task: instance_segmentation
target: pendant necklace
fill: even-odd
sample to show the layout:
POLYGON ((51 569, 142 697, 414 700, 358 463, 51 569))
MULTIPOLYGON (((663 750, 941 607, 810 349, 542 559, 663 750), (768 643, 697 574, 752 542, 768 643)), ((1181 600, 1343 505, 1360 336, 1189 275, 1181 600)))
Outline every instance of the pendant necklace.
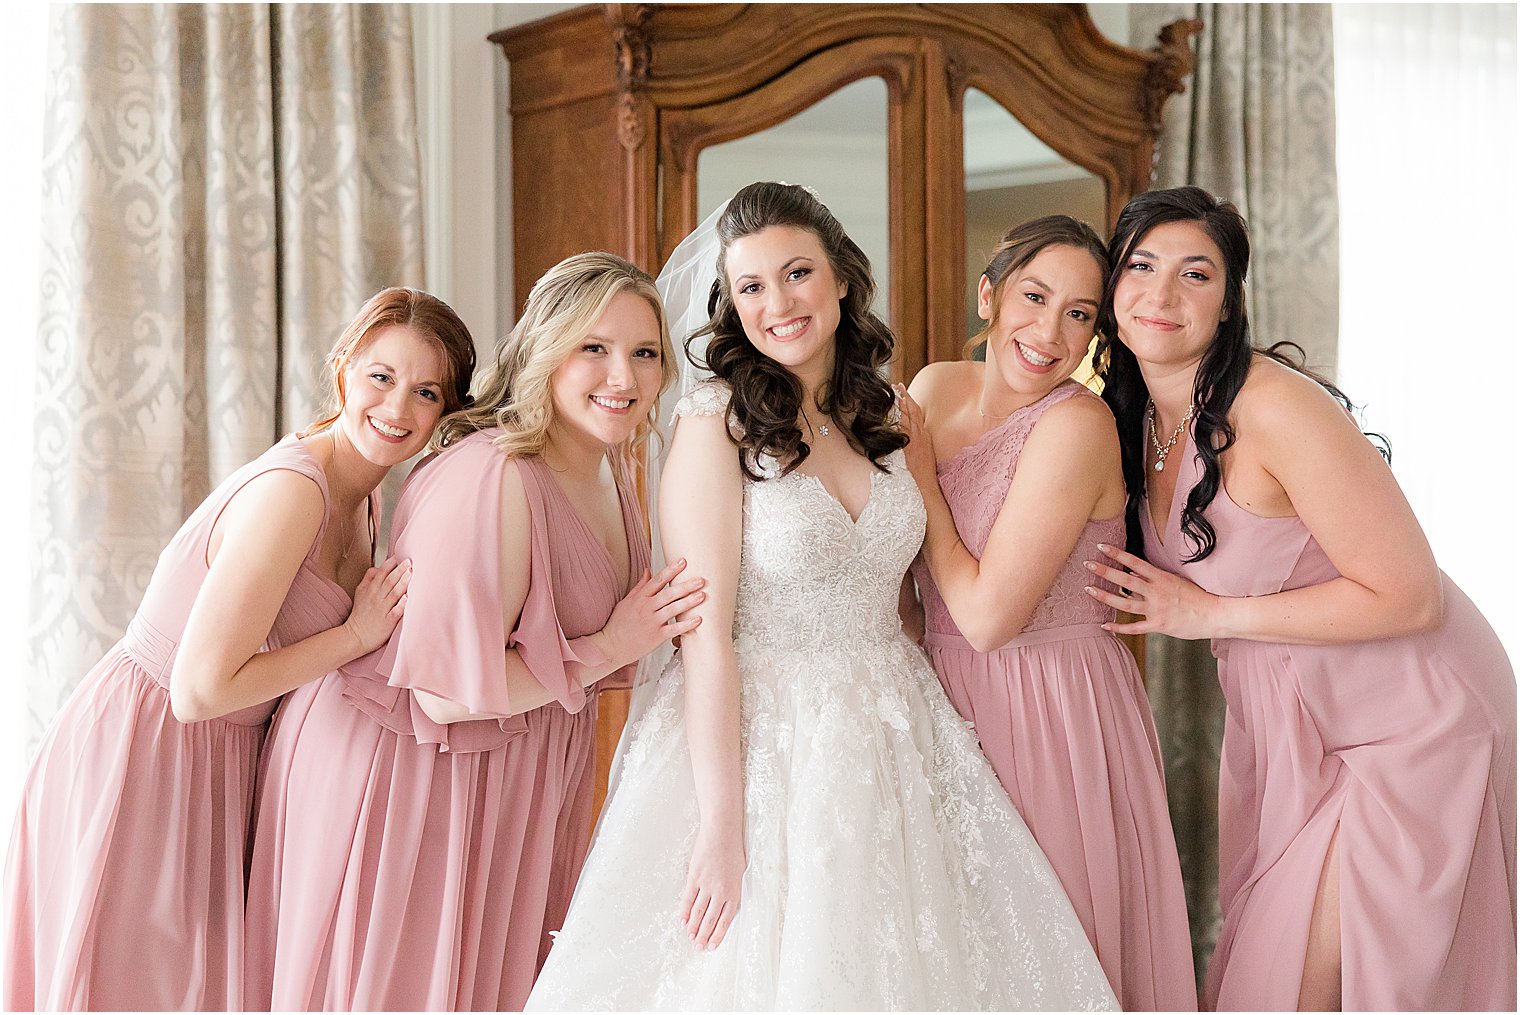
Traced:
POLYGON ((1156 428, 1156 409, 1154 401, 1148 403, 1149 435, 1156 454, 1155 471, 1160 472, 1164 471, 1165 461, 1176 445, 1194 414, 1194 406, 1190 404, 1183 417, 1165 445, 1160 442, 1156 428))

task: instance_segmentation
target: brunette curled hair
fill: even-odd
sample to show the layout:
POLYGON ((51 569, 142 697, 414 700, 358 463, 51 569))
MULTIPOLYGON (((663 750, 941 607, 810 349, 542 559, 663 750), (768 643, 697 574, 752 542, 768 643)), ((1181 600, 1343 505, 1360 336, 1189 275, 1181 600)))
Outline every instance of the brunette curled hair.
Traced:
MULTIPOLYGON (((1121 441, 1121 461, 1127 492, 1126 521, 1128 550, 1138 555, 1144 554, 1139 505, 1145 496, 1145 427, 1149 393, 1135 356, 1119 339, 1114 304, 1115 291, 1139 242, 1155 227, 1178 221, 1195 222, 1218 247, 1224 258, 1225 293, 1222 320, 1196 371, 1193 392, 1195 448, 1204 468, 1200 479, 1188 492, 1182 513, 1181 530, 1193 550, 1184 562, 1191 563, 1207 558, 1216 546, 1216 532, 1203 513, 1223 487, 1221 457, 1237 440, 1228 413, 1245 382, 1254 356, 1266 356, 1319 382, 1355 419, 1355 408, 1345 394, 1326 379, 1304 368, 1304 350, 1293 342, 1279 342, 1264 350, 1253 347, 1247 318, 1245 285, 1250 255, 1247 225, 1235 206, 1193 186, 1141 193, 1122 210, 1109 245, 1109 269, 1097 322, 1100 337, 1091 364, 1103 387, 1102 396, 1113 412, 1121 441)), ((1385 458, 1390 457, 1387 441, 1379 435, 1368 434, 1385 458)))
POLYGON ((782 463, 783 475, 800 465, 811 453, 798 422, 804 396, 802 383, 787 368, 762 354, 745 335, 725 268, 728 249, 735 241, 776 225, 804 229, 817 236, 836 278, 847 286, 840 303, 832 375, 817 394, 818 410, 848 424, 842 427, 849 443, 885 472, 881 458, 907 445, 907 438, 891 419, 894 395, 882 372, 890 361, 896 340, 887 325, 870 310, 876 289, 868 258, 833 215, 812 193, 800 186, 758 181, 735 194, 716 226, 720 246, 717 277, 708 301, 709 323, 687 340, 687 356, 700 368, 705 368, 732 388, 729 414, 743 472, 756 482, 764 478, 755 467, 755 457, 764 453, 782 463), (692 352, 692 341, 708 336, 704 363, 692 352))

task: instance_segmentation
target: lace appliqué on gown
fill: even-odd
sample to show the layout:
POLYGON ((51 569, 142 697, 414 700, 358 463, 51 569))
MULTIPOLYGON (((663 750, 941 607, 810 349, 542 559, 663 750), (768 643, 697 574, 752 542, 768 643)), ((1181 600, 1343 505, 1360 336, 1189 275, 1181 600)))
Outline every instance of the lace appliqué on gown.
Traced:
MULTIPOLYGON (((869 501, 855 522, 815 477, 797 473, 746 485, 734 635, 741 685, 741 730, 748 862, 739 911, 721 948, 698 953, 686 937, 676 913, 699 818, 684 725, 683 671, 679 655, 661 673, 650 704, 625 735, 622 775, 608 803, 567 921, 530 999, 530 1009, 1097 1009, 1114 1007, 1113 995, 1057 880, 978 749, 969 727, 948 703, 922 650, 903 635, 897 613, 899 581, 921 544, 925 509, 899 452, 873 477, 869 501)), ((727 389, 711 383, 683 398, 678 415, 725 412, 727 389)))

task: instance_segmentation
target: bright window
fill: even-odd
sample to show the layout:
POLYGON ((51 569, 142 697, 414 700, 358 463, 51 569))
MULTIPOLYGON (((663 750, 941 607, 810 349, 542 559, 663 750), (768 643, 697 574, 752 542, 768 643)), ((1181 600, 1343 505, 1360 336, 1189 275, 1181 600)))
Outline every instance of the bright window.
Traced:
POLYGON ((1341 250, 1339 380, 1352 400, 1365 406, 1365 424, 1392 440, 1394 470, 1447 574, 1472 598, 1500 635, 1512 660, 1520 661, 1520 614, 1512 591, 1516 572, 1515 519, 1520 516, 1520 428, 1514 379, 1520 340, 1517 190, 1516 7, 1508 4, 1335 5, 1333 12, 1341 250))

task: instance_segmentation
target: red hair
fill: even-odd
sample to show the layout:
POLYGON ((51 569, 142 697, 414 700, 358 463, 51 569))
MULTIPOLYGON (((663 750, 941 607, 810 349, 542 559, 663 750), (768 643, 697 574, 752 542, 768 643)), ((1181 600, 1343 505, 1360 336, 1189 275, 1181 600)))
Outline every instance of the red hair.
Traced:
POLYGON ((335 399, 333 414, 313 423, 300 434, 304 437, 330 427, 340 417, 346 398, 346 375, 350 362, 372 339, 377 332, 391 326, 409 327, 434 342, 444 355, 443 400, 442 413, 446 415, 470 404, 469 390, 476 361, 475 345, 468 329, 448 304, 426 292, 406 287, 389 287, 378 292, 368 300, 344 330, 328 355, 329 380, 335 399))

